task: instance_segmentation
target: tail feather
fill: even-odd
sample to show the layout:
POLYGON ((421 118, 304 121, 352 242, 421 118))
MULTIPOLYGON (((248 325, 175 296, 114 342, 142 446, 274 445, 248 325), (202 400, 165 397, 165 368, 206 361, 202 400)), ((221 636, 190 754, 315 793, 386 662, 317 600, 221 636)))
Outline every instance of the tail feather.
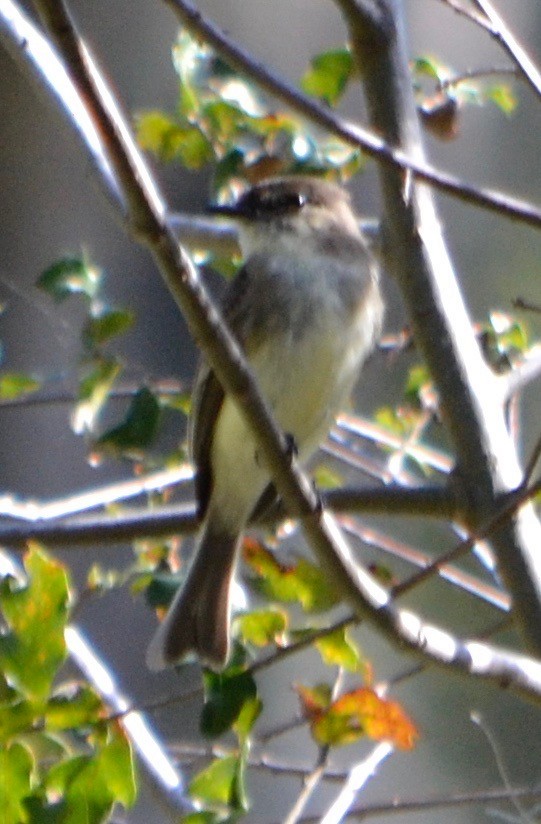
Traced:
POLYGON ((214 669, 220 669, 224 667, 230 652, 230 610, 231 594, 239 537, 213 533, 207 526, 203 532, 185 583, 176 595, 165 618, 158 629, 147 650, 147 664, 150 669, 156 671, 179 662, 192 651, 202 662, 214 669))

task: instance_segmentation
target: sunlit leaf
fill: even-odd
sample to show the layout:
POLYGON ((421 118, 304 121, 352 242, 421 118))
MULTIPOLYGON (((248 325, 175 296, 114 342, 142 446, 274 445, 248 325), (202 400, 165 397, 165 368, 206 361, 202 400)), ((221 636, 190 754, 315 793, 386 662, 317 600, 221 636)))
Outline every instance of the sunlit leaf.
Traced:
POLYGON ((37 282, 38 287, 46 291, 57 301, 61 301, 73 294, 81 294, 92 300, 97 295, 101 282, 101 271, 91 265, 83 258, 65 258, 56 263, 43 272, 37 282))
POLYGON ((140 114, 137 120, 137 139, 142 148, 152 152, 165 162, 178 160, 189 169, 198 169, 214 158, 214 154, 211 143, 198 126, 188 123, 181 123, 158 110, 140 114))
POLYGON ((315 642, 315 646, 319 651, 324 663, 330 666, 338 666, 352 672, 358 671, 365 666, 359 649, 355 643, 349 636, 348 628, 340 628, 320 639, 315 642))
POLYGON ((398 703, 381 698, 371 688, 365 687, 346 693, 330 703, 325 704, 326 692, 322 697, 305 687, 301 691, 296 687, 302 702, 304 715, 310 720, 311 733, 319 744, 341 746, 353 743, 364 736, 380 741, 384 740, 389 741, 397 748, 406 750, 413 747, 418 735, 414 725, 398 703))
POLYGON ((407 399, 417 400, 425 385, 431 383, 431 378, 427 368, 423 365, 415 365, 409 370, 405 387, 405 392, 407 399))
POLYGON ((233 728, 239 739, 239 744, 244 745, 248 741, 248 737, 262 711, 263 707, 261 700, 257 697, 253 697, 245 699, 241 710, 233 726, 233 728))
POLYGON ((100 824, 118 802, 125 807, 133 806, 136 795, 136 787, 133 758, 127 739, 118 726, 110 725, 108 739, 103 743, 99 743, 94 753, 75 756, 53 766, 47 776, 47 793, 61 796, 65 810, 65 821, 80 821, 75 816, 78 811, 85 810, 85 824, 100 824))
POLYGON ((313 470, 312 474, 317 487, 328 490, 340 487, 343 483, 343 476, 339 473, 335 471, 325 464, 321 464, 313 470))
POLYGON ((83 340, 88 347, 95 347, 101 345, 114 337, 124 333, 133 326, 135 317, 132 312, 121 310, 105 310, 98 316, 89 319, 83 332, 83 340))
POLYGON ((25 824, 30 822, 25 805, 25 799, 31 794, 32 782, 33 759, 28 749, 20 743, 15 743, 8 747, 0 747, 0 807, 2 824, 25 824))
POLYGON ((314 564, 302 558, 295 565, 283 565, 278 562, 272 553, 256 541, 249 539, 244 541, 244 559, 256 577, 251 580, 252 585, 271 599, 283 602, 299 602, 305 611, 312 612, 328 610, 338 603, 339 596, 326 575, 314 564))
POLYGON ((39 701, 47 697, 57 670, 65 657, 64 629, 67 621, 69 592, 65 568, 47 556, 41 548, 33 547, 25 557, 25 567, 29 582, 22 587, 11 578, 4 579, 0 587, 0 605, 9 628, 8 632, 0 637, 0 660, 3 670, 10 679, 29 699, 39 701))
POLYGON ((332 105, 336 104, 345 90, 347 83, 354 71, 354 61, 349 49, 337 49, 320 54, 311 60, 310 69, 306 72, 301 81, 301 86, 305 92, 322 99, 332 105))
POLYGON ((500 84, 491 86, 485 90, 485 97, 492 102, 506 115, 511 115, 515 110, 518 104, 517 99, 511 87, 505 84, 500 84))
POLYGON ((214 761, 204 770, 197 775, 190 783, 189 790, 191 795, 202 803, 211 806, 226 806, 233 810, 246 811, 247 805, 243 787, 241 757, 231 755, 214 761))
POLYGON ((0 374, 0 400, 12 400, 32 393, 38 390, 41 386, 42 382, 35 378, 23 373, 11 372, 0 374))
POLYGON ((236 135, 240 129, 246 126, 249 122, 249 118, 245 111, 233 103, 218 99, 211 101, 205 105, 202 111, 202 115, 209 124, 215 137, 220 140, 226 141, 236 135))
POLYGON ((254 645, 260 647, 276 642, 284 632, 287 626, 287 614, 277 609, 268 609, 264 610, 256 610, 236 616, 234 621, 236 630, 240 633, 243 641, 254 645))
POLYGON ((100 357, 93 361, 85 377, 81 381, 79 387, 79 400, 72 414, 72 428, 76 434, 82 434, 93 430, 99 415, 108 399, 116 380, 122 369, 121 363, 114 359, 100 357))
POLYGON ((412 64, 413 73, 426 76, 442 82, 449 77, 449 72, 448 68, 444 66, 432 57, 422 56, 415 59, 412 64))

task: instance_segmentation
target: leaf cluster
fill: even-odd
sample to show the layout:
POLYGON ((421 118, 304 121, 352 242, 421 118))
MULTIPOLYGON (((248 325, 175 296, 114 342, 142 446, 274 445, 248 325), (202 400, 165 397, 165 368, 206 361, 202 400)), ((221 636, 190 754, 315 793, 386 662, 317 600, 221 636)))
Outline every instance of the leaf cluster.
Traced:
POLYGON ((26 580, 5 577, 0 586, 0 606, 8 627, 0 639, 0 807, 4 824, 24 824, 38 821, 47 824, 97 824, 107 820, 117 805, 128 807, 134 803, 136 794, 134 766, 130 746, 122 729, 117 722, 108 722, 106 709, 96 692, 82 681, 59 681, 59 675, 66 656, 64 633, 69 615, 69 584, 64 568, 35 545, 25 556, 26 580))

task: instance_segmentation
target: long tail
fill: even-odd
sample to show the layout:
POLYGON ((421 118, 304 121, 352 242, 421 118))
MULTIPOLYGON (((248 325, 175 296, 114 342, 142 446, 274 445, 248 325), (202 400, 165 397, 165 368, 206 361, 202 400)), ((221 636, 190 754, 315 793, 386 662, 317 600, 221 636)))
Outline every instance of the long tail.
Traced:
POLYGON ((165 618, 158 629, 148 648, 146 658, 149 669, 156 671, 177 663, 190 652, 194 652, 204 664, 214 669, 223 669, 230 651, 230 609, 231 591, 238 546, 240 542, 239 536, 217 534, 208 521, 204 528, 191 566, 184 584, 176 595, 165 618))

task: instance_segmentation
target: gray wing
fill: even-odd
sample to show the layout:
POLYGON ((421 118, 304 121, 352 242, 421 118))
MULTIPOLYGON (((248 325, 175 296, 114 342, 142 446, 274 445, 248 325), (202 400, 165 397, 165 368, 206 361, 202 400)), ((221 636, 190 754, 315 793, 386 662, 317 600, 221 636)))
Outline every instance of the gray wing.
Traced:
MULTIPOLYGON (((202 518, 206 512, 212 489, 211 450, 215 423, 219 414, 224 398, 224 391, 213 371, 203 359, 197 373, 192 396, 192 406, 188 429, 190 455, 195 468, 195 490, 199 514, 202 518)), ((250 297, 256 297, 255 305, 261 304, 257 296, 252 294, 257 287, 254 283, 254 279, 250 274, 251 266, 259 264, 254 258, 249 264, 243 266, 226 290, 222 303, 222 314, 233 334, 248 356, 250 352, 246 352, 246 340, 250 341, 249 349, 253 351, 265 333, 263 319, 252 311, 254 304, 250 297), (252 307, 249 316, 246 310, 248 305, 252 307)), ((274 501, 275 495, 265 490, 263 495, 274 501)), ((260 504, 256 507, 259 515, 260 504)))

